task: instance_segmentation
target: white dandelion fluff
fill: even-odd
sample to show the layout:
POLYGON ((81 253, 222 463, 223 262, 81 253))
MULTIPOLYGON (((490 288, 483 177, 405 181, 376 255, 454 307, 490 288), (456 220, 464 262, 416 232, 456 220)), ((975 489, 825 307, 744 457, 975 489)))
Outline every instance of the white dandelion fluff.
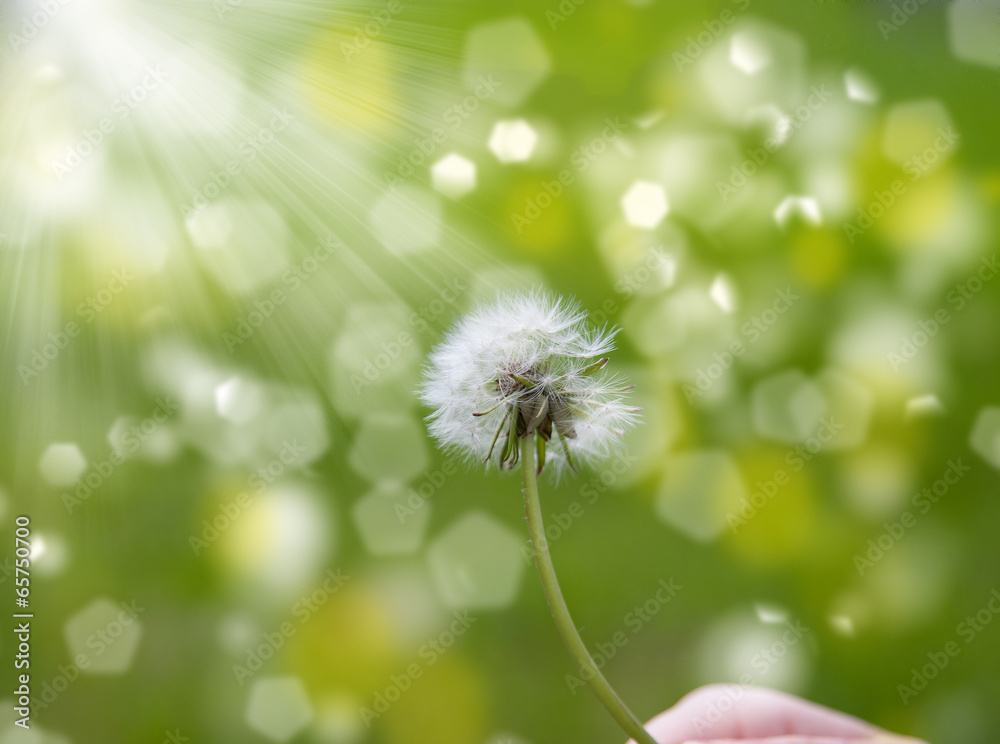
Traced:
POLYGON ((500 295, 494 302, 479 307, 462 319, 433 351, 419 396, 433 411, 428 417, 430 432, 447 451, 486 463, 496 454, 498 465, 512 469, 520 459, 518 439, 536 434, 538 472, 546 465, 546 445, 552 441, 547 460, 558 470, 568 465, 575 472, 579 463, 606 457, 624 432, 636 423, 638 409, 628 405, 623 396, 630 388, 621 377, 609 375, 605 369, 617 329, 589 327, 586 313, 577 305, 541 291, 500 295))

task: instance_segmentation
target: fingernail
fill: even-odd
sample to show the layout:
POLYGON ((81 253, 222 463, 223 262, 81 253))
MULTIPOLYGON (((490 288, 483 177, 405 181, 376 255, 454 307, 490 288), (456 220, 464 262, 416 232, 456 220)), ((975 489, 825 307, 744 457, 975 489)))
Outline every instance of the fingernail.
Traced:
POLYGON ((870 739, 863 740, 865 744, 928 744, 924 740, 893 734, 886 733, 877 735, 870 739))

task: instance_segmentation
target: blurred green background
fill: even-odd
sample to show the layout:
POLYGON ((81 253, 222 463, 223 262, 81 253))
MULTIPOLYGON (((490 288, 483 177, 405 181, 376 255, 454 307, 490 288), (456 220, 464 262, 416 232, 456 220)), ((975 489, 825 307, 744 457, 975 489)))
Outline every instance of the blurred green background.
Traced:
MULTIPOLYGON (((500 289, 543 285, 582 301, 594 321, 623 327, 613 364, 633 378, 645 418, 618 458, 542 489, 555 562, 573 615, 625 701, 645 720, 700 684, 722 681, 778 687, 931 742, 994 743, 1000 720, 997 524, 1000 429, 995 261, 1000 4, 993 2, 486 2, 24 2, 0 6, 4 48, 0 87, 0 265, 2 328, 0 490, 4 554, 13 557, 14 517, 31 516, 33 731, 14 728, 12 618, 4 614, 2 742, 250 742, 516 744, 623 740, 587 688, 578 688, 526 554, 518 479, 449 461, 428 441, 413 392, 427 352, 461 312, 500 289), (661 581, 682 587, 664 604, 661 581)), ((11 562, 2 564, 3 597, 14 606, 11 562)))

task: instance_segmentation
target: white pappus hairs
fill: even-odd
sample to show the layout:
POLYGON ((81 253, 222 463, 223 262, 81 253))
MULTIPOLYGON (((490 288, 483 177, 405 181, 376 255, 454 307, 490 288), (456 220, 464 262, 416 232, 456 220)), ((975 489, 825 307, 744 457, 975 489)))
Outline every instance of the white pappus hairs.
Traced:
POLYGON ((625 394, 632 389, 621 377, 608 374, 605 369, 617 329, 591 327, 580 305, 542 290, 502 293, 492 302, 478 306, 459 321, 432 352, 419 393, 421 400, 434 410, 427 418, 431 434, 446 451, 483 464, 495 456, 499 467, 514 468, 521 454, 518 440, 535 434, 539 472, 549 462, 559 471, 608 456, 624 432, 636 423, 638 410, 625 402, 625 394))

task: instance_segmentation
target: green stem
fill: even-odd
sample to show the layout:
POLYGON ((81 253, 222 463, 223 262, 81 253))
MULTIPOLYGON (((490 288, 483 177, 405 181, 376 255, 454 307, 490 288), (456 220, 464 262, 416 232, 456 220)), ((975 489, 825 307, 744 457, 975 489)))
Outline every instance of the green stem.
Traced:
POLYGON ((639 744, 657 744, 613 689, 596 665, 580 636, 573 621, 561 592, 548 548, 539 501, 536 474, 536 464, 532 436, 521 438, 521 461, 526 517, 535 560, 543 590, 558 630, 582 677, 587 680, 601 702, 624 731, 639 744))

